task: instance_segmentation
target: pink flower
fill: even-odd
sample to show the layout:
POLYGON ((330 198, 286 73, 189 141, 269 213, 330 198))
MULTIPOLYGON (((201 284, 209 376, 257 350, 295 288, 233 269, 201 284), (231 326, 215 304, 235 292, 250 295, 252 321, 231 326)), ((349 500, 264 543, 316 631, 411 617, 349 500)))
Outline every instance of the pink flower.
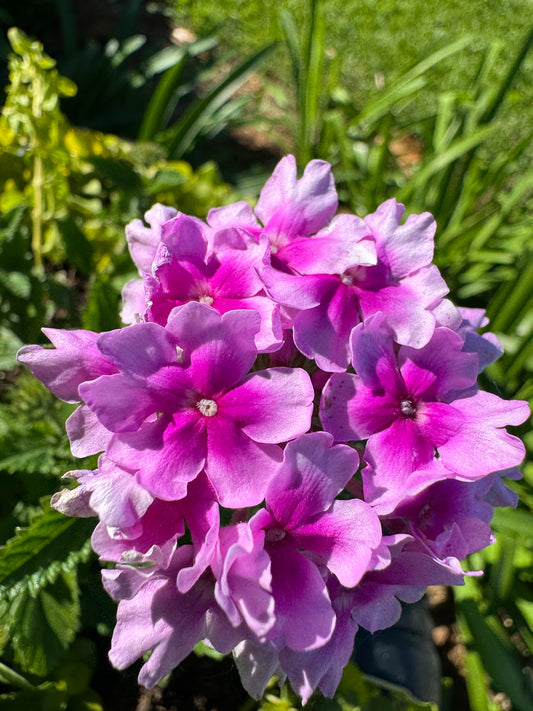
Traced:
POLYGON ((417 493, 434 481, 446 478, 476 480, 494 471, 518 465, 524 456, 523 444, 503 429, 506 425, 520 424, 528 417, 529 409, 526 402, 506 402, 487 392, 471 392, 477 376, 477 355, 463 352, 463 340, 447 328, 437 328, 430 342, 422 350, 402 346, 396 354, 392 337, 383 315, 379 314, 354 329, 351 340, 352 360, 358 375, 344 374, 333 375, 324 391, 321 406, 321 419, 324 427, 339 441, 368 439, 365 451, 367 467, 362 471, 366 500, 379 507, 379 513, 388 513, 405 497, 417 493))
POLYGON ((297 262, 288 264, 302 275, 289 274, 266 267, 260 271, 269 294, 281 304, 299 310, 294 319, 294 342, 308 358, 314 358, 321 369, 332 372, 343 372, 350 364, 349 337, 354 326, 378 312, 383 314, 398 343, 416 348, 424 346, 431 338, 436 322, 432 309, 438 305, 448 289, 437 268, 431 264, 435 223, 429 213, 410 216, 404 224, 398 224, 405 208, 390 199, 380 207, 376 213, 355 224, 352 216, 340 215, 332 221, 329 229, 338 246, 332 243, 323 246, 330 259, 322 258, 320 234, 307 242, 309 251, 315 251, 315 262, 308 260, 303 269, 297 262))
POLYGON ((335 625, 335 616, 325 581, 325 572, 329 570, 345 587, 354 587, 374 562, 374 553, 381 543, 381 528, 378 518, 368 505, 359 500, 334 500, 357 469, 358 459, 355 450, 342 445, 333 445, 332 437, 326 433, 316 432, 299 437, 285 448, 283 465, 268 486, 265 499, 266 507, 257 512, 249 523, 256 535, 264 536, 264 547, 270 558, 272 569, 272 589, 275 602, 276 623, 270 634, 271 638, 280 638, 289 649, 303 651, 321 647, 332 635, 335 625))
POLYGON ((154 496, 168 500, 184 498, 188 484, 204 469, 222 505, 233 507, 253 505, 260 502, 281 457, 279 443, 295 437, 309 429, 314 391, 307 372, 298 369, 276 368, 248 374, 257 354, 254 340, 261 318, 255 311, 231 311, 222 316, 208 305, 192 302, 174 310, 165 328, 154 323, 139 324, 104 335, 97 346, 119 369, 119 374, 101 377, 80 387, 82 398, 104 427, 114 433, 106 454, 124 468, 137 472, 137 480, 154 496))

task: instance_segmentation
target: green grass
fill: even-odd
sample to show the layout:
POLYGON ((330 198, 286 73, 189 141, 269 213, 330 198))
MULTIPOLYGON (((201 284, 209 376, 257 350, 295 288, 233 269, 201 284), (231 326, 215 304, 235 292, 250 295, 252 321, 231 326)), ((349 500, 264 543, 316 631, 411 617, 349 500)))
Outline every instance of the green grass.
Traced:
MULTIPOLYGON (((341 83, 353 93, 356 102, 361 105, 378 91, 376 82, 384 81, 386 85, 402 74, 405 70, 432 52, 465 35, 472 36, 472 42, 463 52, 450 58, 431 71, 429 85, 408 109, 414 117, 420 117, 436 105, 436 93, 443 90, 467 88, 476 71, 481 58, 480 51, 492 41, 501 43, 500 63, 495 71, 494 80, 501 79, 508 64, 508 58, 514 55, 533 23, 533 2, 529 0, 474 0, 459 4, 434 0, 326 0, 324 8, 326 23, 326 43, 329 53, 339 58, 341 83)), ((255 51, 271 41, 283 38, 277 14, 282 6, 303 19, 308 7, 308 0, 285 0, 281 3, 272 3, 268 0, 235 0, 222 4, 215 0, 174 0, 176 18, 199 34, 220 26, 218 34, 224 44, 244 54, 255 51)), ((525 132, 533 117, 533 53, 527 60, 515 87, 508 97, 504 116, 508 118, 506 130, 500 138, 514 140, 525 132)), ((288 84, 290 80, 288 53, 281 45, 277 52, 266 66, 270 77, 288 84)))

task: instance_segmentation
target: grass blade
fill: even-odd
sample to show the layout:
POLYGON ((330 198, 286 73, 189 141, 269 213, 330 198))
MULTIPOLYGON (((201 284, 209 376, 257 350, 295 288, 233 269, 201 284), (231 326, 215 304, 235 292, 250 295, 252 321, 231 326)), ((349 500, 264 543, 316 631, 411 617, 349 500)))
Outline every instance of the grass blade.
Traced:
POLYGON ((138 140, 145 141, 152 140, 157 133, 166 127, 165 122, 173 112, 177 99, 172 102, 172 97, 179 84, 180 78, 187 59, 187 53, 183 52, 182 57, 171 67, 167 70, 159 81, 145 112, 138 133, 138 140))
POLYGON ((277 43, 273 43, 260 51, 241 64, 206 97, 198 100, 172 129, 172 136, 168 150, 169 159, 180 159, 190 148, 196 138, 206 126, 210 119, 221 106, 228 101, 254 70, 272 51, 277 43))

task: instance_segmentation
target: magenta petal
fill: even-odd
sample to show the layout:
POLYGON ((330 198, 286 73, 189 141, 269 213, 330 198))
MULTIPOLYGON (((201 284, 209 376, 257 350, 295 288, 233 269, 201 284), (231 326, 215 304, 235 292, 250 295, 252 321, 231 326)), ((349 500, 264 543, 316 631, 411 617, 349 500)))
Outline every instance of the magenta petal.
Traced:
POLYGON ((322 646, 330 639, 334 629, 336 620, 326 585, 316 565, 312 563, 291 544, 283 542, 271 545, 268 549, 272 564, 272 582, 277 622, 273 631, 280 634, 289 648, 298 651, 312 650, 322 646))
POLYGON ((400 380, 391 330, 383 313, 378 313, 368 318, 353 329, 350 336, 351 357, 353 366, 365 385, 374 390, 383 388, 394 392, 398 390, 400 380))
POLYGON ((365 319, 378 312, 382 312, 386 317, 387 321, 394 333, 396 341, 401 344, 415 348, 421 348, 429 342, 435 328, 436 319, 431 310, 446 293, 448 289, 437 268, 432 264, 408 276, 397 283, 390 285, 385 283, 380 289, 366 289, 364 283, 357 287, 357 291, 361 310, 365 319))
POLYGON ((213 228, 217 230, 222 230, 231 227, 237 227, 247 229, 258 229, 259 225, 250 205, 245 201, 241 201, 228 205, 210 209, 207 218, 207 223, 213 228))
POLYGON ((83 485, 73 489, 64 489, 53 494, 50 501, 50 506, 57 511, 67 516, 84 518, 96 516, 98 515, 90 506, 90 493, 83 485))
POLYGON ((454 401, 453 405, 465 418, 464 424, 456 435, 439 448, 439 453, 444 464, 455 472, 462 479, 477 479, 491 472, 510 468, 520 464, 525 454, 524 444, 516 437, 507 433, 504 427, 508 425, 517 425, 523 423, 529 416, 529 405, 523 401, 506 401, 490 393, 481 391, 472 397, 454 401))
POLYGON ((387 262, 396 278, 401 278, 427 265, 432 261, 434 248, 433 238, 436 230, 436 221, 430 213, 425 213, 418 215, 410 215, 403 225, 399 225, 399 221, 404 211, 404 206, 391 199, 382 204, 376 212, 366 217, 365 222, 375 235, 381 249, 383 257, 387 262))
POLYGON ((161 229, 161 240, 175 259, 185 259, 203 262, 205 258, 207 249, 207 235, 210 229, 196 218, 190 217, 182 213, 178 213, 176 217, 166 222, 161 229))
POLYGON ((91 493, 91 506, 97 513, 100 518, 108 526, 123 528, 128 528, 135 525, 144 514, 153 501, 153 497, 142 487, 138 484, 134 476, 130 473, 121 469, 102 457, 99 463, 99 470, 95 475, 83 477, 80 481, 91 493))
POLYGON ((437 328, 428 344, 422 349, 403 347, 399 350, 398 359, 400 369, 408 391, 414 398, 423 394, 425 399, 433 400, 450 401, 448 397, 449 393, 468 389, 476 383, 478 368, 478 359, 476 354, 463 352, 464 341, 458 334, 446 328, 437 328), (423 371, 433 374, 433 383, 424 381, 423 371))
POLYGON ((278 524, 286 530, 292 530, 305 523, 312 517, 325 511, 330 508, 334 500, 358 468, 358 455, 353 449, 344 445, 333 445, 333 437, 325 432, 314 432, 303 435, 288 443, 284 451, 284 462, 278 473, 269 485, 266 496, 266 504, 278 524))
POLYGON ((141 323, 106 333, 99 337, 97 344, 102 354, 119 367, 122 372, 128 375, 147 377, 163 367, 170 364, 178 365, 175 339, 160 325, 153 323, 141 323))
POLYGON ((328 584, 336 617, 336 623, 334 632, 330 640, 323 646, 315 650, 307 652, 295 652, 285 648, 281 650, 279 655, 283 670, 287 673, 292 687, 301 698, 304 705, 318 685, 323 694, 328 697, 333 697, 341 679, 343 671, 353 652, 355 635, 357 627, 350 614, 351 600, 351 594, 346 592, 338 585, 333 584, 333 579, 329 579, 328 584))
POLYGON ((323 370, 329 372, 343 372, 348 366, 350 361, 349 344, 349 338, 352 330, 359 322, 360 318, 356 296, 353 290, 345 285, 335 277, 320 276, 327 288, 323 293, 320 305, 315 308, 300 312, 296 317, 294 323, 294 341, 299 350, 309 358, 314 358, 318 366, 323 370))
POLYGON ((156 393, 147 389, 145 384, 121 375, 113 375, 109 376, 103 376, 90 383, 85 383, 80 386, 80 393, 86 403, 106 428, 114 432, 125 432, 138 430, 148 416, 159 410, 159 400, 156 393))
POLYGON ((162 578, 156 578, 145 583, 140 592, 131 600, 121 600, 118 610, 118 617, 113 636, 111 650, 109 654, 111 663, 118 669, 124 669, 134 662, 137 658, 160 642, 163 637, 171 633, 170 628, 161 620, 155 626, 151 618, 151 607, 153 598, 157 591, 168 587, 169 583, 168 579, 162 578))
POLYGON ((254 267, 263 267, 263 258, 264 248, 252 245, 246 250, 227 249, 218 255, 220 264, 210 281, 214 296, 232 298, 253 296, 261 290, 263 285, 254 267))
POLYGON ((398 399, 392 394, 379 390, 374 391, 364 386, 358 376, 347 373, 333 374, 324 389, 319 412, 321 421, 324 429, 332 434, 337 441, 346 441, 364 439, 373 434, 389 427, 396 420, 398 408, 398 399))
POLYGON ((320 559, 345 587, 354 587, 366 572, 372 559, 372 552, 379 546, 382 537, 381 524, 375 512, 365 503, 357 499, 345 501, 335 501, 331 510, 323 514, 314 522, 304 523, 291 533, 298 549, 309 551, 320 559))
POLYGON ((331 291, 331 283, 336 283, 337 279, 320 275, 302 276, 284 273, 271 267, 266 266, 257 270, 270 297, 281 304, 298 309, 306 309, 313 308, 319 305, 324 292, 331 291))
POLYGON ((399 400, 394 395, 382 390, 372 390, 364 386, 359 377, 351 374, 334 374, 330 379, 324 389, 320 410, 320 418, 325 429, 333 434, 338 441, 360 440, 388 428, 397 419, 399 400))
POLYGON ((113 433, 103 426, 94 412, 84 405, 76 409, 68 419, 65 424, 66 429, 70 442, 72 454, 76 457, 84 457, 104 451, 109 443, 113 433))
POLYGON ((277 257, 292 269, 301 274, 343 274, 347 269, 359 266, 368 266, 376 264, 377 256, 374 242, 370 239, 369 230, 361 219, 353 215, 344 214, 335 217, 329 225, 310 239, 304 236, 289 243, 277 252, 277 257))
POLYGON ((150 689, 182 661, 205 635, 205 614, 207 606, 205 599, 195 591, 182 595, 177 594, 172 579, 168 579, 165 585, 158 585, 156 590, 147 589, 149 584, 145 585, 134 599, 120 602, 117 616, 117 625, 113 636, 110 657, 111 662, 120 669, 125 667, 123 660, 127 653, 125 649, 128 639, 139 636, 133 645, 136 657, 149 649, 153 650, 151 656, 141 669, 139 676, 139 683, 150 689))
POLYGON ((259 644, 247 639, 236 646, 233 653, 236 666, 237 666, 243 687, 252 698, 259 700, 263 695, 269 681, 274 674, 281 680, 284 676, 280 668, 278 655, 269 644, 259 644))
POLYGON ((277 443, 286 441, 306 432, 311 424, 311 420, 314 391, 309 375, 303 369, 293 369, 280 367, 257 372, 250 375, 244 383, 224 395, 218 402, 221 413, 239 423, 244 433, 257 442, 268 443, 277 443))
POLYGON ((70 331, 64 331, 56 329, 42 329, 44 333, 54 345, 56 349, 46 349, 37 345, 22 346, 17 355, 17 360, 25 365, 51 392, 64 401, 73 403, 81 400, 78 390, 79 385, 84 382, 94 380, 101 375, 116 373, 117 369, 109 360, 100 353, 96 346, 99 334, 84 330, 70 331))
POLYGON ((165 259, 161 258, 156 262, 153 275, 144 275, 145 293, 147 303, 146 318, 162 325, 166 324, 169 315, 174 307, 179 306, 192 300, 199 301, 203 298, 210 297, 209 274, 203 262, 193 263, 189 261, 178 261, 168 254, 165 259))
POLYGON ((432 442, 434 447, 439 448, 454 437, 463 428, 465 421, 463 413, 455 407, 441 402, 428 402, 418 405, 416 421, 422 436, 432 442))
POLYGON ((208 398, 230 388, 249 371, 257 354, 255 343, 255 336, 260 329, 261 319, 259 313, 249 310, 231 311, 222 315, 212 307, 195 302, 191 302, 174 310, 169 317, 167 329, 175 335, 177 341, 191 356, 190 376, 199 391, 208 398))
POLYGON ((243 432, 239 423, 228 418, 223 418, 218 415, 208 421, 208 449, 206 471, 209 479, 217 493, 219 502, 223 507, 238 508, 259 504, 263 500, 267 486, 277 470, 282 457, 282 449, 277 445, 256 443, 243 432))
POLYGON ((215 596, 220 606, 224 610, 233 626, 237 627, 243 620, 252 632, 259 637, 264 637, 275 623, 274 602, 271 592, 270 558, 263 549, 263 532, 254 537, 248 524, 242 523, 235 526, 227 527, 221 531, 220 544, 223 557, 221 570, 215 588, 215 596))
POLYGON ((150 272, 155 253, 161 238, 161 225, 176 215, 176 209, 159 204, 155 204, 144 216, 151 228, 146 227, 141 220, 137 219, 133 221, 126 226, 126 236, 131 256, 141 275, 150 272))
POLYGON ((391 487, 398 488, 396 483, 404 480, 407 475, 416 470, 421 469, 432 461, 434 454, 434 446, 431 440, 425 437, 421 429, 414 420, 401 418, 396 420, 385 431, 372 435, 367 444, 365 455, 373 464, 385 486, 390 479, 391 487))
POLYGON ((371 504, 373 509, 380 516, 390 514, 404 500, 420 493, 436 482, 448 479, 453 476, 451 470, 444 466, 441 461, 434 457, 430 462, 426 464, 420 469, 407 474, 403 473, 397 476, 392 476, 385 470, 374 471, 370 465, 363 469, 362 474, 365 500, 371 504))
POLYGON ((175 413, 172 421, 161 434, 161 428, 158 422, 145 424, 139 431, 131 434, 122 434, 119 438, 115 438, 108 450, 108 456, 124 466, 137 470, 137 480, 153 495, 166 500, 179 500, 186 496, 187 484, 198 475, 204 466, 206 455, 206 439, 204 418, 195 412, 175 413))
POLYGON ((127 282, 122 289, 122 309, 120 313, 121 321, 126 324, 135 324, 145 312, 146 306, 144 283, 142 279, 134 279, 127 282))
POLYGON ((296 160, 290 155, 283 158, 276 167, 271 178, 267 182, 261 192, 255 211, 269 235, 282 235, 290 239, 315 233, 329 222, 337 208, 337 197, 330 165, 324 161, 314 160, 307 165, 301 179, 297 180, 296 160))
POLYGON ((121 374, 100 377, 95 381, 84 383, 80 386, 80 394, 88 406, 106 428, 114 432, 132 432, 138 430, 147 418, 159 412, 170 414, 177 410, 190 409, 194 411, 195 395, 188 371, 179 367, 172 366, 162 369, 145 380, 121 374))
POLYGON ((219 538, 220 524, 219 508, 214 491, 207 479, 205 473, 201 473, 197 478, 190 482, 187 492, 187 496, 183 503, 187 523, 190 529, 195 555, 193 564, 189 567, 182 568, 178 574, 177 579, 178 590, 183 593, 188 592, 211 563, 213 559, 219 538))
POLYGON ((280 310, 280 306, 274 302, 268 297, 260 295, 236 300, 232 299, 222 299, 218 298, 213 302, 213 306, 221 313, 225 313, 230 310, 241 309, 256 311, 261 315, 261 326, 255 337, 255 344, 258 352, 263 353, 276 351, 280 349, 283 344, 283 331, 281 323, 280 310))

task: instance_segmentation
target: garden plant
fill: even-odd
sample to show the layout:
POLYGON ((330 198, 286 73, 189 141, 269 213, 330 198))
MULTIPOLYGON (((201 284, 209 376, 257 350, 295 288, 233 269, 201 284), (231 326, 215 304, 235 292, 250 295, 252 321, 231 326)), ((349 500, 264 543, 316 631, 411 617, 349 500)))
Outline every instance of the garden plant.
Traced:
MULTIPOLYGON (((533 709, 533 593, 533 479, 527 423, 533 398, 531 236, 529 135, 499 153, 492 142, 533 40, 527 32, 497 84, 491 77, 498 50, 485 48, 469 90, 441 93, 431 115, 409 119, 406 107, 423 87, 429 70, 465 50, 467 38, 442 46, 359 108, 341 82, 328 54, 323 3, 309 2, 302 27, 287 11, 280 16, 293 79, 294 107, 286 118, 293 152, 241 173, 231 185, 222 178, 226 161, 203 163, 196 158, 251 120, 250 101, 237 92, 276 48, 271 45, 225 68, 207 84, 197 66, 219 46, 213 35, 145 54, 137 74, 130 68, 138 48, 128 23, 104 49, 118 98, 147 96, 145 107, 121 138, 91 119, 91 103, 71 109, 86 127, 75 127, 62 108, 77 86, 61 74, 40 43, 14 27, 8 32, 10 81, 0 121, 0 365, 5 373, 0 390, 0 469, 5 491, 0 511, 0 708, 133 709, 174 703, 177 708, 311 709, 533 709), (440 655, 453 661, 432 693, 380 666, 370 670, 358 651, 415 609, 429 586, 447 597, 448 634, 440 655), (245 691, 180 698, 180 671, 194 657, 216 668, 230 654, 245 691), (407 164, 397 145, 414 134, 417 156, 407 164)), ((410 654, 405 636, 391 648, 396 657, 410 654)), ((277 87, 281 103, 292 101, 290 90, 277 87)), ((60 3, 66 28, 69 3, 60 3)))

